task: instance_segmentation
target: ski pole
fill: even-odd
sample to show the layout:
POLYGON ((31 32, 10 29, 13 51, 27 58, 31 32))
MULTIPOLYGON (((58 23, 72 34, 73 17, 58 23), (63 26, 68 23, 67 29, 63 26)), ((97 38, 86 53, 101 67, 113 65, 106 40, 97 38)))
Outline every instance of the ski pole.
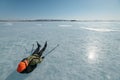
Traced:
POLYGON ((47 53, 43 56, 45 57, 46 56, 56 49, 59 45, 58 43, 56 46, 47 53))

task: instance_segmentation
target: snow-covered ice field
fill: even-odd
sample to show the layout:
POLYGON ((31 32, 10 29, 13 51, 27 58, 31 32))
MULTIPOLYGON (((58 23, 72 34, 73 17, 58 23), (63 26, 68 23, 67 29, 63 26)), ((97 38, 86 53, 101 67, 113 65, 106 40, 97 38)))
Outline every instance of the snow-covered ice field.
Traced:
POLYGON ((0 23, 0 80, 120 80, 120 23, 116 22, 112 23, 98 22, 94 23, 92 22, 83 22, 85 23, 75 22, 72 23, 68 22, 44 22, 36 23, 38 22, 35 22, 31 23, 0 23), (32 73, 28 74, 20 74, 16 72, 17 65, 19 61, 31 54, 31 49, 33 44, 35 44, 35 49, 36 47, 36 41, 37 41, 43 46, 46 40, 47 42, 48 40, 48 45, 46 50, 44 54, 48 52, 54 47, 58 44, 60 44, 61 45, 57 48, 44 59, 42 63, 37 66, 37 67, 32 73))

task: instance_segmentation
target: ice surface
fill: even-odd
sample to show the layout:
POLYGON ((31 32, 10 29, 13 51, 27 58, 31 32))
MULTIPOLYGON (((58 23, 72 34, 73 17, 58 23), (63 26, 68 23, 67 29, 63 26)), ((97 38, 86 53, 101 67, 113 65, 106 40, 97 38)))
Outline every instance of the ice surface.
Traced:
POLYGON ((120 23, 89 23, 81 23, 77 22, 77 23, 55 22, 45 22, 37 23, 33 22, 35 23, 0 23, 0 80, 120 80, 120 31, 120 23), (31 54, 31 52, 32 44, 36 44, 36 40, 37 41, 43 46, 45 41, 48 41, 48 46, 44 54, 48 52, 54 47, 58 44, 60 44, 60 46, 46 57, 42 63, 37 66, 37 67, 32 73, 28 74, 20 74, 16 72, 16 68, 19 61, 25 57, 26 57, 31 54), (105 30, 103 31, 98 31, 100 30, 105 30))

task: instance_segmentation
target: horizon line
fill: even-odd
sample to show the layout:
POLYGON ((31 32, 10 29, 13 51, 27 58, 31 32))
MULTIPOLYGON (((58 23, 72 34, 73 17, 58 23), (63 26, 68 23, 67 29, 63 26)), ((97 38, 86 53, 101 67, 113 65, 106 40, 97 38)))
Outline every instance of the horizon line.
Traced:
POLYGON ((102 19, 92 19, 94 20, 90 19, 92 20, 84 19, 9 19, 11 20, 7 19, 1 19, 0 22, 47 22, 47 21, 51 22, 55 21, 53 22, 58 21, 64 21, 77 22, 120 22, 120 20, 110 19, 107 20, 106 18, 106 20, 102 19))

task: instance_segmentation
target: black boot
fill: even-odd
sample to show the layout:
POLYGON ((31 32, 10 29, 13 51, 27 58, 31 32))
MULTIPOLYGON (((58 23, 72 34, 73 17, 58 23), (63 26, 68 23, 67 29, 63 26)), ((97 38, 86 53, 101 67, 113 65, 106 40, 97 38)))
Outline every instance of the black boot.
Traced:
POLYGON ((38 42, 37 40, 36 42, 38 47, 42 47, 41 46, 38 42))

